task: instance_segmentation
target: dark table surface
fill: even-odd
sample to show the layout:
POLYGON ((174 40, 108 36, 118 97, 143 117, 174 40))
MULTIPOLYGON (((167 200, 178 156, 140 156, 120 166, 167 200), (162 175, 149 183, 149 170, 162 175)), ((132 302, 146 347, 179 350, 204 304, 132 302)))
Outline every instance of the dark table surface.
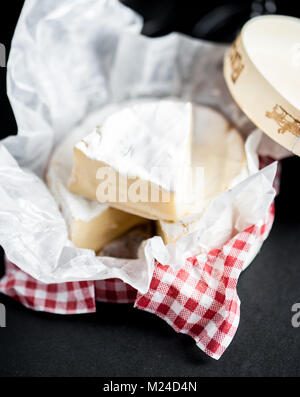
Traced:
MULTIPOLYGON (((84 315, 64 316, 35 312, 25 308, 6 296, 0 294, 0 302, 5 304, 7 312, 7 328, 0 328, 0 376, 204 376, 300 376, 300 328, 293 328, 291 322, 292 315, 291 308, 294 303, 300 301, 300 214, 298 207, 298 184, 300 168, 300 158, 293 157, 282 161, 282 176, 281 193, 276 199, 276 216, 274 225, 270 235, 256 258, 248 269, 241 275, 238 285, 238 293, 241 300, 241 319, 237 333, 231 345, 219 361, 210 359, 196 347, 192 339, 186 336, 176 333, 160 319, 151 314, 134 309, 131 305, 97 304, 97 313, 84 315)), ((16 127, 8 101, 5 95, 5 69, 1 68, 1 136, 16 132, 16 127)), ((2 23, 0 41, 6 44, 9 51, 9 44, 22 2, 20 0, 19 8, 15 6, 11 11, 6 10, 4 31, 2 23)), ((3 264, 1 270, 3 275, 3 264)))

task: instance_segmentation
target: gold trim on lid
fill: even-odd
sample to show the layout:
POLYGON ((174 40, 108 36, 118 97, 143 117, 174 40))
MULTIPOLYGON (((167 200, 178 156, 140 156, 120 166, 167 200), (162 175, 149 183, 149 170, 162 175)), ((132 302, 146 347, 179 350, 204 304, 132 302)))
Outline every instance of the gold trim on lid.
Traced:
POLYGON ((242 56, 238 49, 240 41, 240 35, 239 35, 234 42, 231 48, 230 54, 229 54, 231 65, 231 70, 232 68, 231 74, 231 78, 233 83, 235 84, 245 66, 243 62, 242 61, 242 56))
POLYGON ((295 118, 289 113, 281 106, 277 104, 273 107, 273 108, 271 112, 270 111, 266 111, 266 117, 273 119, 277 123, 280 128, 278 129, 278 133, 281 134, 285 134, 283 133, 289 132, 298 137, 300 136, 300 121, 295 118))

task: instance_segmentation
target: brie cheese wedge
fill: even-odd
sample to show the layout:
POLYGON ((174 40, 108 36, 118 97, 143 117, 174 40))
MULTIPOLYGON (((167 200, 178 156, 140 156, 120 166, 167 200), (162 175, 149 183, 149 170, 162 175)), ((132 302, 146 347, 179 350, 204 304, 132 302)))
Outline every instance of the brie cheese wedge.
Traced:
POLYGON ((72 193, 67 189, 68 180, 71 174, 73 159, 73 145, 90 131, 91 127, 102 121, 103 117, 110 113, 114 108, 107 108, 92 115, 56 148, 49 163, 46 176, 46 182, 58 205, 66 222, 68 229, 70 238, 77 247, 91 249, 97 252, 114 240, 136 225, 146 222, 146 220, 140 217, 112 208, 107 205, 101 204, 96 201, 92 201, 72 193))
POLYGON ((218 195, 236 184, 249 175, 246 159, 243 139, 237 130, 233 128, 225 118, 221 114, 210 108, 194 104, 193 111, 192 159, 192 166, 197 167, 203 167, 204 184, 203 189, 202 208, 198 214, 193 214, 175 222, 169 222, 162 220, 157 221, 157 230, 166 244, 175 243, 181 237, 197 229, 202 213, 211 201, 218 195))
POLYGON ((73 169, 69 184, 70 191, 81 195, 86 198, 108 204, 115 208, 151 219, 177 220, 190 214, 195 208, 195 203, 185 197, 188 182, 185 177, 184 170, 190 164, 191 160, 192 104, 174 99, 164 99, 160 100, 136 102, 127 107, 123 107, 106 118, 101 126, 74 146, 74 162, 73 169))

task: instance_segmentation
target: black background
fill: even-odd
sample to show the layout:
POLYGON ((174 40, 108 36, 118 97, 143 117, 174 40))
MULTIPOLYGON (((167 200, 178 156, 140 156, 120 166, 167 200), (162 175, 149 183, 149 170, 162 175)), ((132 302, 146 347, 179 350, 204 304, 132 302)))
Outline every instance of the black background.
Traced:
MULTIPOLYGON (((260 253, 239 280, 238 293, 241 300, 241 321, 236 335, 231 345, 219 361, 214 361, 203 354, 189 337, 175 333, 168 325, 154 315, 134 309, 130 305, 98 304, 96 314, 68 316, 53 315, 31 311, 1 294, 0 302, 5 304, 7 311, 7 328, 0 328, 0 376, 206 376, 300 376, 300 328, 293 328, 291 324, 291 306, 296 302, 300 302, 300 235, 299 184, 300 160, 295 157, 281 161, 283 166, 281 192, 276 199, 276 219, 272 230, 260 253)), ((134 8, 145 16, 144 34, 151 36, 163 35, 173 31, 181 31, 190 35, 216 41, 231 41, 251 14, 271 11, 264 1, 219 1, 123 0, 124 3, 134 8)), ((11 39, 23 2, 15 0, 9 3, 2 1, 0 15, 0 42, 4 44, 8 54, 11 39)), ((5 76, 6 68, 0 68, 0 109, 1 113, 0 132, 2 137, 16 133, 17 129, 6 94, 5 76)), ((277 13, 289 15, 300 16, 299 6, 296 1, 276 1, 277 13)))

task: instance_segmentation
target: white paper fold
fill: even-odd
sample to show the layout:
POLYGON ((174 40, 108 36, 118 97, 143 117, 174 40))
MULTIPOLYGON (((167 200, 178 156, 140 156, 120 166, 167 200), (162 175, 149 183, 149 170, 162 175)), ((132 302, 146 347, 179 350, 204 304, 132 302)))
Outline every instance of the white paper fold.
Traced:
POLYGON ((172 34, 161 38, 151 39, 140 36, 141 18, 116 0, 31 0, 26 2, 15 32, 8 64, 8 93, 18 125, 18 135, 3 140, 0 152, 0 243, 3 247, 9 260, 40 281, 50 283, 80 280, 94 280, 114 277, 122 279, 143 293, 147 291, 153 273, 154 259, 164 264, 183 265, 185 257, 199 254, 222 243, 235 232, 263 217, 274 196, 272 185, 275 169, 275 165, 257 173, 257 149, 261 134, 256 134, 247 141, 247 155, 249 170, 252 176, 215 200, 204 214, 199 230, 181 239, 175 247, 165 247, 159 236, 148 240, 143 246, 138 259, 129 260, 95 256, 93 251, 77 248, 68 240, 66 224, 42 179, 51 151, 84 117, 107 104, 142 97, 177 96, 211 106, 221 111, 246 135, 254 128, 233 102, 225 85, 222 73, 222 65, 225 46, 210 44, 178 34, 172 34))

